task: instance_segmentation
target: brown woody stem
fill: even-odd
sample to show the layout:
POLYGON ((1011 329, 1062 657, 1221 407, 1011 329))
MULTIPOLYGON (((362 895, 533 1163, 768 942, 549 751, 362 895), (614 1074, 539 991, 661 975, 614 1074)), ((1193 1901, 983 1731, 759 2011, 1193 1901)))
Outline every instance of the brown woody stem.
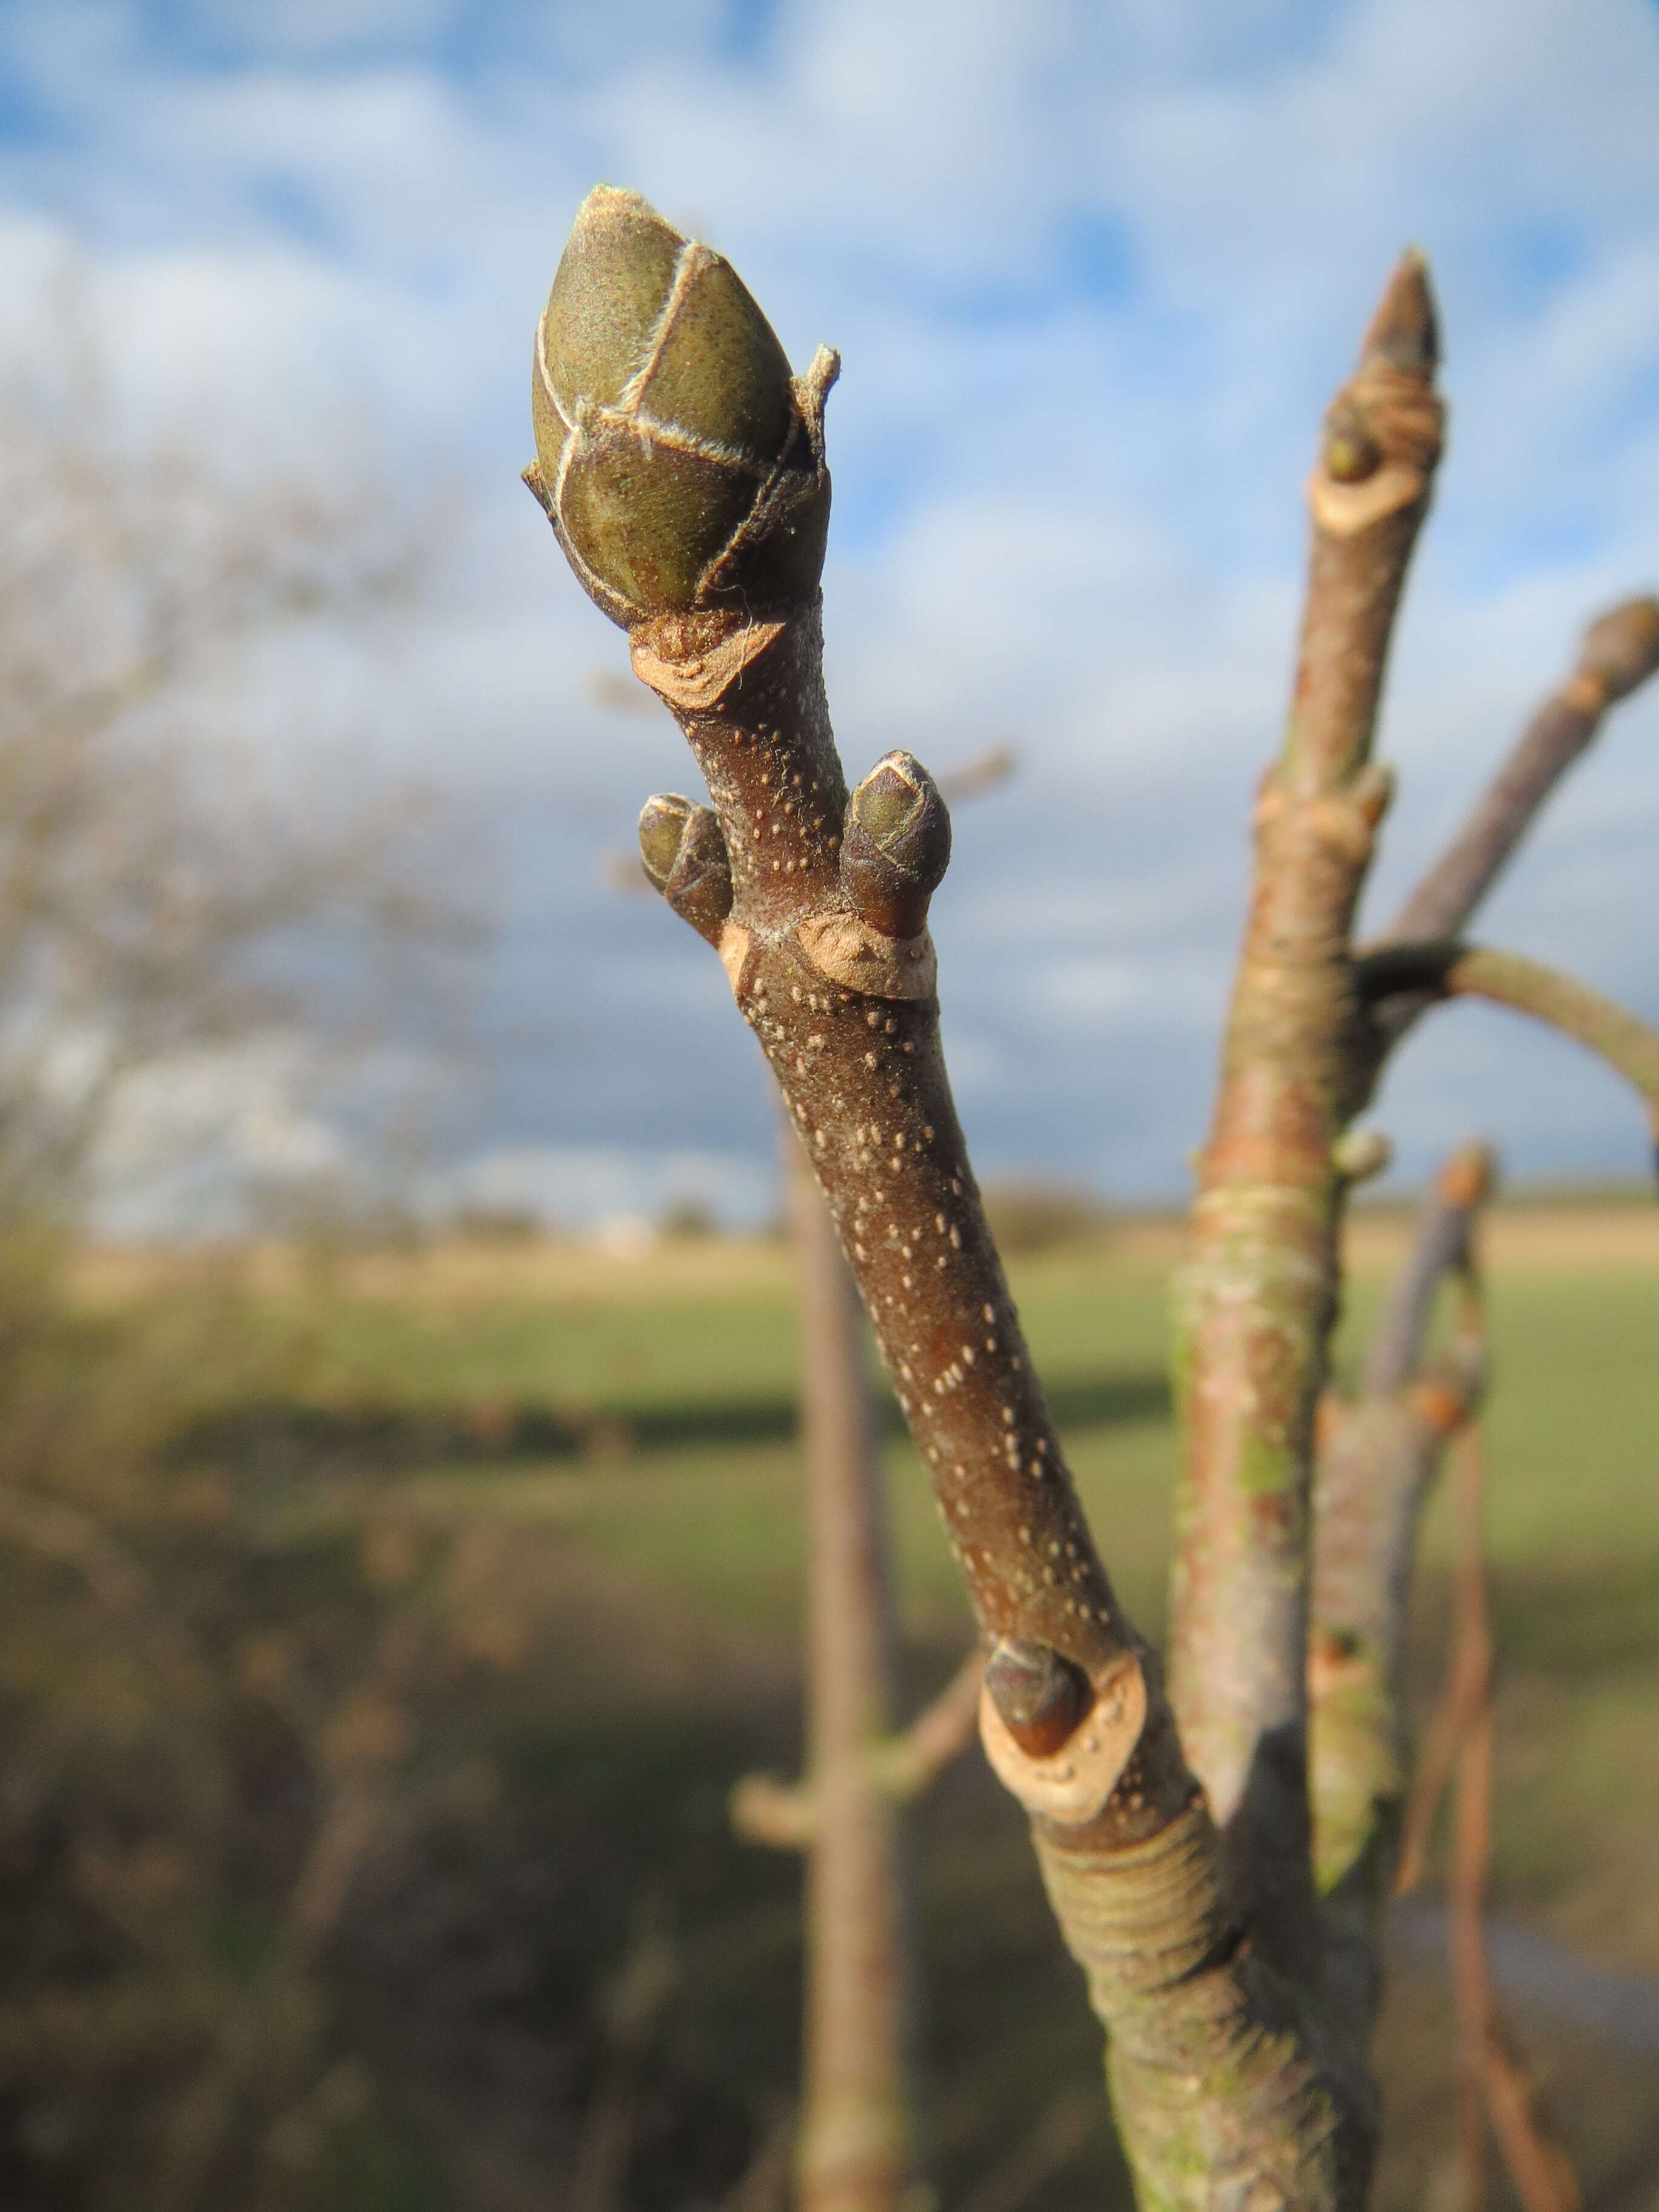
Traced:
POLYGON ((1474 1218, 1492 1194, 1496 1169, 1490 1147, 1477 1141, 1457 1148, 1442 1163, 1419 1215, 1407 1264, 1397 1277, 1382 1319, 1367 1349, 1361 1379, 1361 1394, 1367 1398, 1389 1397, 1404 1389, 1417 1373, 1423 1358, 1431 1316, 1438 1289, 1449 1274, 1468 1274, 1473 1266, 1470 1239, 1474 1218))
POLYGON ((1659 1139, 1659 1033, 1638 1017, 1567 975, 1514 954, 1453 943, 1388 945, 1358 959, 1354 967, 1355 987, 1363 1006, 1379 1007, 1401 994, 1421 994, 1429 1000, 1462 996, 1476 997, 1530 1016, 1587 1047, 1628 1080, 1645 1097, 1656 1137, 1659 1139))
POLYGON ((1622 604, 1589 625, 1571 673, 1542 702, 1516 744, 1444 851, 1411 893, 1381 937, 1389 944, 1450 938, 1462 931, 1559 781, 1594 740, 1610 707, 1636 690, 1659 669, 1659 601, 1644 596, 1622 604))
POLYGON ((1342 2150, 1339 2124, 1347 2094, 1308 2037, 1291 1998, 1233 1938, 1215 1831, 1185 1764, 1152 1656, 1118 1607, 1089 1534, 1018 1324, 966 1156, 940 1054, 931 945, 883 938, 856 915, 836 868, 836 806, 844 792, 823 704, 816 605, 769 639, 713 702, 689 702, 663 625, 635 651, 692 742, 732 851, 732 909, 720 948, 739 1006, 763 1043, 829 1204, 986 1636, 1047 1647, 1086 1680, 1091 1697, 1072 1735, 1048 1758, 1022 1751, 988 1694, 981 1717, 993 1763, 1033 1814, 1049 1894, 1111 2036, 1111 2071, 1125 2145, 1150 2197, 1193 2205, 1218 2202, 1244 2172, 1272 2172, 1293 2204, 1322 2205, 1356 2191, 1364 2156, 1342 2150), (1126 1956, 1120 1931, 1149 1923, 1164 1930, 1152 1958, 1126 1956))
MULTIPOLYGON (((1659 600, 1644 596, 1622 603, 1590 623, 1583 633, 1573 671, 1543 702, 1448 846, 1414 888, 1374 946, 1452 939, 1464 928, 1564 775, 1590 746, 1611 707, 1639 688, 1659 669, 1659 600)), ((1375 1081, 1389 1053, 1433 1000, 1428 994, 1400 994, 1377 1010, 1364 1088, 1375 1081)))
MULTIPOLYGON (((985 1655, 975 1649, 939 1692, 900 1734, 870 1744, 865 1753, 865 1765, 873 1784, 893 1804, 902 1807, 924 1794, 936 1777, 961 1754, 975 1738, 985 1655)), ((789 1784, 773 1775, 758 1772, 744 1778, 733 1789, 730 1803, 733 1826, 746 1839, 781 1849, 806 1849, 812 1844, 818 1828, 818 1798, 811 1784, 789 1784)))
POLYGON ((1314 1570, 1308 1668, 1316 1872, 1322 1896, 1328 1987, 1366 2035, 1380 2000, 1382 1927, 1394 1882, 1408 1765, 1405 1668, 1407 1619, 1419 1521, 1449 1440, 1468 1419, 1484 1389, 1485 1358, 1478 1298, 1468 1297, 1462 1333, 1428 1369, 1422 1365, 1430 1315, 1439 1285, 1451 1273, 1474 1284, 1471 1238, 1474 1214, 1491 1190, 1491 1162, 1483 1147, 1468 1146, 1443 1164, 1420 1213, 1412 1249, 1366 1362, 1360 1400, 1348 1407, 1328 1399, 1322 1411, 1315 1495, 1314 1570))
POLYGON ((1211 1130, 1201 1161, 1190 1252, 1179 1280, 1177 1374, 1185 1437, 1174 1584, 1171 1688, 1183 1741, 1229 1837, 1233 1887, 1258 1939, 1297 1975, 1314 1975, 1304 1700, 1312 1428, 1335 1304, 1337 1231, 1346 1180, 1333 1153, 1348 1115, 1355 1006, 1348 950, 1351 921, 1390 784, 1369 759, 1392 625, 1439 453, 1442 411, 1433 387, 1435 323, 1423 262, 1408 253, 1395 273, 1364 340, 1358 369, 1334 400, 1308 492, 1312 523, 1309 581, 1293 702, 1282 754, 1264 779, 1256 808, 1255 881, 1211 1130))

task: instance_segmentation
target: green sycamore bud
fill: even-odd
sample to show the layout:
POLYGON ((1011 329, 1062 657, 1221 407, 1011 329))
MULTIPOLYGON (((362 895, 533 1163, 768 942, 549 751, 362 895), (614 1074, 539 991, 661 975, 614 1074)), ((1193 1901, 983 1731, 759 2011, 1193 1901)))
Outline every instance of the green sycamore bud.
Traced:
POLYGON ((842 880, 860 915, 889 936, 906 938, 918 934, 925 924, 930 897, 945 875, 952 846, 949 811, 930 773, 908 751, 896 750, 886 755, 858 786, 847 804, 840 866, 842 880))
POLYGON ((675 793, 655 794, 646 802, 639 820, 641 861, 649 879, 678 914, 711 942, 717 941, 731 909, 733 896, 729 854, 714 811, 675 793))
POLYGON ((828 525, 830 481, 823 458, 822 410, 835 360, 822 353, 807 379, 794 380, 778 337, 729 263, 708 248, 685 239, 635 194, 600 185, 578 210, 538 333, 532 389, 538 464, 527 475, 584 586, 612 618, 629 627, 655 616, 732 606, 762 614, 810 602, 817 590, 828 525))

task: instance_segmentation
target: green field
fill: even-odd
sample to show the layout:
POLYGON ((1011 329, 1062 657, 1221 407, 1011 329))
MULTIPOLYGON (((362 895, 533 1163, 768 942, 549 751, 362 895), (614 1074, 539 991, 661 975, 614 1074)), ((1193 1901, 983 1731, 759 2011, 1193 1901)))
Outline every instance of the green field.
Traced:
MULTIPOLYGON (((264 1541, 279 1551, 390 1512, 434 1530, 503 1532, 538 1632, 534 1657, 489 1725, 508 1794, 553 1856, 550 2019, 567 2036, 594 2015, 646 1910, 672 1922, 678 1976, 652 2051, 626 2203, 679 2205, 662 2174, 703 2174, 702 2202, 715 2204, 793 2087, 799 1967, 798 1869, 731 1840, 725 1793, 745 1767, 796 1758, 800 1546, 793 1408, 796 1342, 787 1252, 708 1240, 629 1263, 568 1249, 483 1246, 296 1268, 269 1260, 88 1272, 88 1303, 166 1318, 231 1296, 264 1347, 247 1371, 204 1373, 187 1458, 293 1470, 264 1541)), ((1659 1243, 1645 1215, 1621 1240, 1568 1217, 1495 1226, 1489 1300, 1496 1382, 1489 1425, 1493 1593, 1501 1674, 1496 1908, 1606 1967, 1659 1978, 1659 1243)), ((969 2177, 1015 2171, 1032 2126, 1096 2079, 1097 2037, 1039 1897, 1019 1822, 971 1755, 916 1817, 929 2126, 945 2206, 973 2206, 969 2177)), ((1132 1612, 1161 1634, 1175 1446, 1164 1365, 1170 1236, 1128 1231, 1018 1265, 1014 1290, 1103 1554, 1132 1612)), ((1659 2160, 1659 2068, 1534 2008, 1519 2019, 1547 2069, 1595 2202, 1645 2205, 1644 2173, 1659 2160)), ((1394 2118, 1380 2203, 1419 2203, 1442 2186, 1451 2127, 1450 2031, 1443 1974, 1432 1959, 1401 1959, 1382 2051, 1394 2118)), ((887 1452, 912 1695, 940 1680, 968 1642, 967 1614, 914 1455, 891 1421, 887 1452)), ((1098 2125, 1018 2203, 1051 2211, 1098 2201, 1116 2156, 1098 2125)), ((1446 1611, 1447 1527, 1431 1512, 1418 1609, 1420 1698, 1434 1694, 1446 1611)), ((1363 1237, 1338 1365, 1362 1342, 1399 1230, 1363 1237)))

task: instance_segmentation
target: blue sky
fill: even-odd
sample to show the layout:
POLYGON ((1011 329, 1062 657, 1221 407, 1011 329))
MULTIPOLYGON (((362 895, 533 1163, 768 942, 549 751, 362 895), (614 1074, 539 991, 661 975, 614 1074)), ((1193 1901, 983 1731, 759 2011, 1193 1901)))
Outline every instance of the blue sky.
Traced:
MULTIPOLYGON (((355 445, 410 487, 459 483, 466 520, 418 622, 326 686, 290 672, 314 737, 439 780, 485 825, 501 933, 480 1019, 488 1049, 455 1143, 495 1191, 514 1173, 568 1212, 699 1182, 732 1204, 759 1202, 771 1145, 762 1085, 712 959, 659 910, 608 895, 596 873, 648 791, 692 777, 666 718, 607 716, 592 701, 592 672, 625 666, 622 641, 580 598, 522 489, 529 341, 572 211, 596 179, 632 185, 732 256, 799 363, 823 337, 845 359, 829 419, 836 505, 825 611, 836 724, 853 772, 899 742, 942 768, 993 738, 1023 746, 1022 778, 963 817, 936 922, 958 1102, 984 1167, 1075 1174, 1129 1194, 1176 1193, 1203 1123, 1244 877, 1243 811, 1281 714, 1296 617, 1304 473, 1320 409, 1402 243, 1429 250, 1444 314, 1452 445, 1404 617, 1382 738, 1403 778, 1372 911, 1427 857, 1592 611, 1659 580, 1659 13, 1645 0, 1237 0, 1068 3, 453 5, 443 0, 217 0, 154 7, 10 0, 0 19, 0 362, 38 357, 68 268, 133 430, 198 438, 239 465, 330 472, 355 445)), ((1659 1017, 1659 697, 1624 709, 1492 908, 1486 933, 1579 969, 1659 1017)), ((1524 1172, 1634 1171, 1644 1152, 1638 1115, 1600 1073, 1501 1018, 1444 1014, 1413 1043, 1377 1110, 1413 1172, 1438 1145, 1480 1128, 1524 1172)))

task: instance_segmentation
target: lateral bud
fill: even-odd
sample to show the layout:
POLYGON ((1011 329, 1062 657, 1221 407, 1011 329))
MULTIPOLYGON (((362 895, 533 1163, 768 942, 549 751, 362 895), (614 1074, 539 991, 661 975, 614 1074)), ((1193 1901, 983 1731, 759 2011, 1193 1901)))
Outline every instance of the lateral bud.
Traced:
POLYGON ((1011 1737, 1029 1757, 1042 1759, 1054 1755, 1073 1734, 1091 1699, 1091 1691, 1084 1673, 1048 1644, 1021 1638, 1000 1638, 987 1661, 984 1687, 1011 1737))
POLYGON ((675 911, 710 943, 718 943, 733 900, 729 854, 714 811, 676 793, 664 793, 648 799, 639 818, 639 841, 641 862, 647 878, 675 911))
POLYGON ((1327 474, 1335 482, 1345 484, 1360 483, 1374 476, 1382 463, 1382 452, 1361 410, 1346 391, 1339 394, 1326 414, 1322 461, 1327 474))
POLYGON ((904 939, 918 935, 925 926, 930 898, 945 873, 952 845, 949 811, 933 777, 913 755, 900 749, 886 755, 854 790, 847 806, 840 862, 842 878, 860 916, 890 937, 904 939))
POLYGON ((1340 1176, 1351 1185, 1365 1182, 1385 1171, 1393 1158, 1392 1140, 1381 1130, 1368 1127, 1347 1129, 1335 1140, 1332 1153, 1333 1164, 1340 1176))

